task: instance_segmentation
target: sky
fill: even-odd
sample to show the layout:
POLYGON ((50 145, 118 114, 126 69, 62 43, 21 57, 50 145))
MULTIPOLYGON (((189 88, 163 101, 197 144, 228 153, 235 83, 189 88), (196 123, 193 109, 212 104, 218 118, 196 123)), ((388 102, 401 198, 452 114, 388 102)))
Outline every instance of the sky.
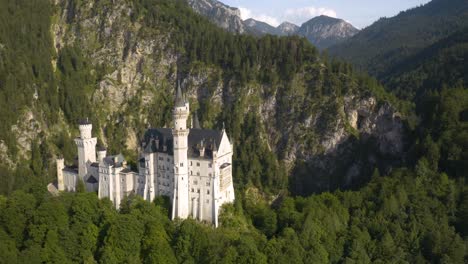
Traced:
POLYGON ((427 3, 430 0, 326 0, 230 0, 218 0, 233 7, 238 7, 241 11, 242 19, 253 18, 260 21, 266 22, 274 26, 277 26, 284 21, 292 22, 300 26, 304 22, 318 15, 325 15, 344 19, 360 29, 370 25, 381 17, 391 17, 398 14, 401 11, 427 3))

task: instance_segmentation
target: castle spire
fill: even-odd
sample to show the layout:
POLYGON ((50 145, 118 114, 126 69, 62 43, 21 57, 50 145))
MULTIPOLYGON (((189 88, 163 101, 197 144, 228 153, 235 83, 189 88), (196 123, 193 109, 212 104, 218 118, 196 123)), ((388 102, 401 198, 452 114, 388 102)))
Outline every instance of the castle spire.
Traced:
POLYGON ((196 129, 201 129, 201 127, 199 121, 197 112, 195 111, 193 118, 193 128, 196 129))
POLYGON ((176 95, 175 106, 176 107, 181 107, 185 106, 185 101, 183 97, 180 84, 180 79, 178 82, 176 95))

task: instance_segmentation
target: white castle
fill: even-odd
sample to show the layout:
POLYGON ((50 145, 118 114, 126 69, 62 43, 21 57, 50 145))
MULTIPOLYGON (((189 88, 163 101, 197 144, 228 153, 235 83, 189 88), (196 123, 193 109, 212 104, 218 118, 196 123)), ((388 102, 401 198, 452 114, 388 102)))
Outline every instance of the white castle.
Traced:
POLYGON ((73 167, 65 167, 63 158, 57 159, 57 174, 58 182, 57 187, 59 191, 75 191, 79 181, 83 181, 87 191, 97 192, 99 198, 109 198, 118 209, 123 198, 131 194, 142 196, 145 200, 153 201, 156 196, 169 196, 172 204, 172 219, 179 218, 184 219, 188 217, 218 225, 218 211, 223 204, 234 202, 234 191, 232 177, 232 161, 233 147, 225 131, 201 129, 197 117, 195 116, 192 128, 187 128, 187 121, 190 112, 189 104, 184 98, 178 86, 173 114, 174 122, 173 129, 165 128, 147 129, 142 143, 138 165, 138 172, 134 172, 128 168, 122 155, 108 156, 105 149, 99 149, 96 154, 97 139, 92 136, 92 124, 87 120, 79 124, 80 137, 75 139, 78 150, 78 165, 73 167))

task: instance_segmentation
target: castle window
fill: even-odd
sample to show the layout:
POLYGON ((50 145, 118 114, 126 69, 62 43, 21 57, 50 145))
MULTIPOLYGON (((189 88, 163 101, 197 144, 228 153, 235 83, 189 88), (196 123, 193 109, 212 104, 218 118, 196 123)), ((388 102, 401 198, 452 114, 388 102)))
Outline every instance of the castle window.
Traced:
POLYGON ((198 181, 193 181, 193 184, 196 185, 198 184, 198 181))
POLYGON ((167 158, 167 162, 170 162, 170 160, 171 159, 167 158))
POLYGON ((209 165, 209 168, 212 168, 212 163, 209 163, 208 167, 209 165))
POLYGON ((210 191, 208 189, 207 192, 208 196, 210 193, 210 191))
POLYGON ((198 162, 197 161, 197 166, 200 167, 200 163, 198 162))
POLYGON ((190 162, 190 166, 192 166, 193 165, 191 160, 190 162))
POLYGON ((197 172, 197 176, 200 176, 200 172, 197 172))
POLYGON ((210 186, 210 182, 206 182, 206 186, 210 186))
POLYGON ((183 167, 183 163, 180 163, 180 167, 183 167))
POLYGON ((194 191, 193 187, 191 190, 192 194, 194 191))
POLYGON ((193 175, 193 171, 190 171, 190 175, 193 175))
POLYGON ((197 189, 197 193, 200 193, 200 189, 197 189))
POLYGON ((212 175, 212 173, 209 173, 210 178, 212 175))

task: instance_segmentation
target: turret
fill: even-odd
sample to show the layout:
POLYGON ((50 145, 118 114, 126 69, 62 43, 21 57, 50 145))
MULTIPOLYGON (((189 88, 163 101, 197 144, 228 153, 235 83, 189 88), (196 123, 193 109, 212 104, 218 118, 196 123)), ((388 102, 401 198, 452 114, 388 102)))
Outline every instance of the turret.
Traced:
POLYGON ((98 149, 97 154, 97 162, 102 162, 103 160, 107 155, 107 151, 105 147, 100 146, 98 149))
POLYGON ((183 130, 187 128, 187 119, 189 115, 190 110, 189 109, 189 103, 187 102, 182 94, 180 85, 178 85, 177 90, 175 104, 173 112, 174 125, 174 129, 179 130, 183 130))
POLYGON ((80 136, 81 139, 90 139, 92 136, 92 125, 89 121, 87 117, 84 121, 83 119, 79 124, 80 136))
POLYGON ((75 139, 76 144, 78 149, 78 173, 80 180, 84 180, 84 177, 87 173, 88 168, 88 164, 96 162, 96 150, 97 138, 92 138, 92 124, 90 123, 88 118, 87 118, 79 123, 80 137, 75 139))
POLYGON ((175 105, 173 110, 174 126, 172 132, 173 136, 174 168, 174 173, 175 183, 174 188, 173 207, 172 218, 179 218, 186 219, 189 215, 189 196, 188 181, 189 183, 188 174, 188 158, 187 154, 188 150, 188 137, 189 131, 187 128, 187 119, 189 115, 189 104, 182 95, 181 88, 178 84, 176 95, 175 105))

